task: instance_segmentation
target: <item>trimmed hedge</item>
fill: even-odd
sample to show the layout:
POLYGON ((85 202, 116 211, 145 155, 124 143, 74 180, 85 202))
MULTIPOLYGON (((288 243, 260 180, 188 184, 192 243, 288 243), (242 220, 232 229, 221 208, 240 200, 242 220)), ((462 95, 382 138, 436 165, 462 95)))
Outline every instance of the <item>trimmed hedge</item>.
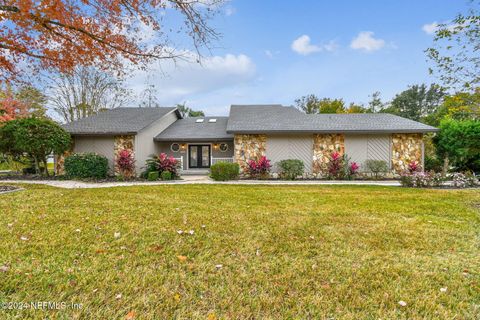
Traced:
POLYGON ((287 160, 282 160, 277 163, 277 164, 280 169, 280 176, 285 179, 291 180, 295 180, 296 177, 299 176, 303 175, 304 171, 304 164, 302 160, 296 159, 285 159, 287 160))
POLYGON ((233 180, 237 179, 239 175, 240 169, 239 165, 237 163, 219 162, 211 166, 210 171, 211 171, 210 176, 213 180, 218 181, 224 181, 233 180))
POLYGON ((108 169, 108 161, 106 157, 93 153, 80 153, 76 154, 73 154, 65 158, 64 166, 66 175, 69 178, 92 179, 103 179, 107 177, 108 169))

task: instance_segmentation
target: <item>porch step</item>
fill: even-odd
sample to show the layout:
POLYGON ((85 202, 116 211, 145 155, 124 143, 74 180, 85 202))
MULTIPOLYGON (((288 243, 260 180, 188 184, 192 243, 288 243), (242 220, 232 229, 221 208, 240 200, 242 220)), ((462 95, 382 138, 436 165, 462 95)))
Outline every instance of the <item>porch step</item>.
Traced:
POLYGON ((188 170, 182 170, 181 175, 208 175, 210 171, 208 170, 210 169, 190 169, 188 170))

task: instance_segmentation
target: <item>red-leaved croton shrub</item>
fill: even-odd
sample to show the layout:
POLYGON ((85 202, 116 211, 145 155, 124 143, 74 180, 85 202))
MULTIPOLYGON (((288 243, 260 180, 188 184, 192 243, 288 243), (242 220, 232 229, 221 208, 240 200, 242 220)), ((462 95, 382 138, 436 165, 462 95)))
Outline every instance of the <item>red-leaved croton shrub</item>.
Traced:
POLYGON ((352 176, 358 173, 359 167, 359 166, 356 162, 352 162, 349 166, 349 174, 352 176))
POLYGON ((119 173, 119 174, 125 178, 130 178, 134 176, 135 170, 135 162, 133 154, 130 150, 126 149, 124 149, 119 152, 116 161, 116 165, 118 169, 119 173))
POLYGON ((341 156, 339 152, 334 152, 330 154, 329 161, 327 164, 327 169, 328 177, 331 179, 339 179, 343 177, 344 171, 344 159, 342 155, 341 156))
POLYGON ((162 154, 150 156, 152 157, 146 161, 146 173, 151 172, 157 171, 161 175, 162 172, 167 171, 171 173, 173 178, 178 176, 179 162, 173 156, 169 156, 165 153, 160 153, 162 154))
POLYGON ((411 175, 412 173, 420 171, 421 168, 418 162, 414 161, 411 161, 408 165, 408 170, 411 175))
POLYGON ((263 156, 259 158, 261 159, 255 160, 249 160, 247 164, 248 164, 246 171, 249 176, 253 178, 267 178, 268 175, 270 171, 271 165, 270 160, 269 160, 264 156, 263 156))

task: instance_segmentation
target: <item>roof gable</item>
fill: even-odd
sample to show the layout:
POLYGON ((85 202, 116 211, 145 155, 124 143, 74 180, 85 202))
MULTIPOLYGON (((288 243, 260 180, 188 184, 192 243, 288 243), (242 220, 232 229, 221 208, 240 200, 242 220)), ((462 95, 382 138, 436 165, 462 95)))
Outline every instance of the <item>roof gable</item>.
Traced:
POLYGON ((115 134, 135 134, 166 115, 172 112, 177 112, 178 117, 182 118, 175 107, 156 107, 154 108, 118 108, 102 111, 95 115, 65 124, 63 128, 72 134, 83 135, 90 134, 94 135, 115 134))

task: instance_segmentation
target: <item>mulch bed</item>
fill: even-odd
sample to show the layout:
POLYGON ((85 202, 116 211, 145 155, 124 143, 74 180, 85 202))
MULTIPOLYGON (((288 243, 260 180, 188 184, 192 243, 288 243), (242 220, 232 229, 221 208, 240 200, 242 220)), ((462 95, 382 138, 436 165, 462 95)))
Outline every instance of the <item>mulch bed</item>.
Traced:
POLYGON ((5 185, 0 185, 0 194, 3 193, 16 190, 21 188, 18 188, 20 187, 5 185))

